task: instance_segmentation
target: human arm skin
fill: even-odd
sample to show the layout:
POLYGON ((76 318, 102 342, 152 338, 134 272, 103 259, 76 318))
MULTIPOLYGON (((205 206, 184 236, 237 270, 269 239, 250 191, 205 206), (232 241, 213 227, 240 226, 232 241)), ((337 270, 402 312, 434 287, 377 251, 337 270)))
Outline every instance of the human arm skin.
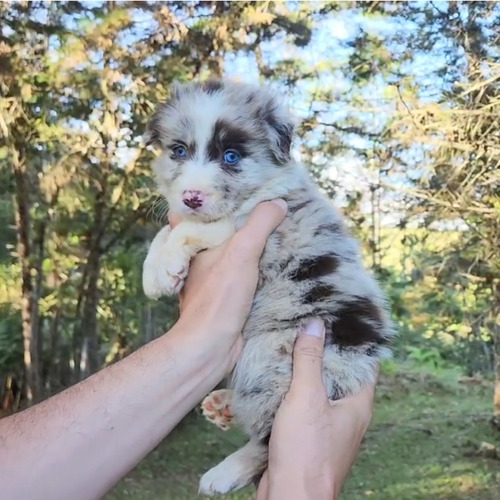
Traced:
POLYGON ((270 440, 268 469, 259 484, 257 500, 278 500, 290 498, 297 500, 337 500, 346 479, 358 453, 363 438, 371 421, 375 386, 365 386, 357 394, 335 401, 329 401, 322 380, 322 363, 324 343, 324 324, 316 320, 309 323, 299 335, 294 349, 293 376, 290 389, 279 408, 274 421, 270 440))
POLYGON ((244 227, 224 245, 217 249, 205 252, 194 259, 182 296, 180 319, 168 333, 146 345, 120 362, 104 369, 76 385, 27 410, 0 420, 0 479, 2 498, 36 500, 84 500, 100 498, 162 440, 175 426, 233 367, 241 348, 240 331, 249 312, 258 278, 258 262, 268 236, 285 217, 284 204, 266 202, 257 207, 244 227))

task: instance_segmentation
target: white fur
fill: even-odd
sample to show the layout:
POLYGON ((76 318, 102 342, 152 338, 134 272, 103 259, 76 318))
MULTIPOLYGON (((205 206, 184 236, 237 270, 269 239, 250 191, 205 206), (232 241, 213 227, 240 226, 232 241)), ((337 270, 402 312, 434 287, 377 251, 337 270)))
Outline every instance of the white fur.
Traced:
POLYGON ((187 275, 191 258, 202 250, 218 246, 231 237, 235 231, 235 224, 233 220, 226 218, 215 222, 205 223, 189 220, 181 223, 172 230, 167 226, 162 229, 153 240, 143 266, 143 288, 147 296, 155 299, 163 295, 172 295, 180 292, 187 275))
POLYGON ((267 459, 267 448, 257 442, 250 440, 244 447, 232 454, 219 464, 204 474, 200 480, 199 489, 199 493, 209 496, 226 494, 232 491, 245 486, 253 480, 256 470, 261 471, 262 465, 267 459))

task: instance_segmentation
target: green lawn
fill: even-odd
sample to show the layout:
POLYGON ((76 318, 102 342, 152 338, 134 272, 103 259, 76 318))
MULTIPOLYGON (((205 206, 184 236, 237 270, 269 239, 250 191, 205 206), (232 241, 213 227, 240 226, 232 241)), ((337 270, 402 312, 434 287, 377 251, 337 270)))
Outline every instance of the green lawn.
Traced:
MULTIPOLYGON (((393 369, 392 374, 383 376, 378 392, 375 417, 351 476, 345 487, 342 498, 348 500, 392 500, 435 499, 500 500, 500 460, 480 457, 476 453, 477 446, 484 441, 500 446, 500 434, 494 431, 486 418, 491 408, 492 386, 487 382, 471 385, 457 384, 455 375, 443 377, 393 369)), ((199 476, 237 448, 245 439, 237 430, 222 432, 193 413, 176 430, 106 497, 107 500, 138 499, 143 500, 188 500, 198 498, 197 487, 199 476)), ((223 498, 237 500, 247 500, 254 497, 254 489, 248 489, 223 498)))

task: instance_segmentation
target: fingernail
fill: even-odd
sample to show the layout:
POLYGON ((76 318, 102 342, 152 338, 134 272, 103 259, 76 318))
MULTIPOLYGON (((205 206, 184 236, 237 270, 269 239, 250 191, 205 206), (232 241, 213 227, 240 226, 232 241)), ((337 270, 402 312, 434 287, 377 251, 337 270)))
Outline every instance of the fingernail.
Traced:
POLYGON ((303 330, 303 333, 307 335, 316 337, 321 338, 324 336, 324 331, 325 329, 323 321, 319 319, 315 318, 315 319, 310 320, 306 325, 303 330))
POLYGON ((280 198, 272 200, 271 201, 282 209, 286 212, 288 207, 286 201, 280 198))

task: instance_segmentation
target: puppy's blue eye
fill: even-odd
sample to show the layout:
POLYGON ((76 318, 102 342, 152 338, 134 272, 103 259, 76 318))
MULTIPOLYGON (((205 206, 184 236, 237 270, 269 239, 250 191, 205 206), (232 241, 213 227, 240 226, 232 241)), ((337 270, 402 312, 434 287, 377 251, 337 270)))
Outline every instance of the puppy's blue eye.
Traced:
POLYGON ((235 150, 226 150, 224 154, 224 162, 230 165, 234 165, 236 164, 240 161, 241 157, 241 156, 239 152, 235 150))
POLYGON ((181 158, 185 158, 187 155, 187 150, 185 146, 181 145, 177 145, 172 148, 172 150, 176 157, 181 158))

